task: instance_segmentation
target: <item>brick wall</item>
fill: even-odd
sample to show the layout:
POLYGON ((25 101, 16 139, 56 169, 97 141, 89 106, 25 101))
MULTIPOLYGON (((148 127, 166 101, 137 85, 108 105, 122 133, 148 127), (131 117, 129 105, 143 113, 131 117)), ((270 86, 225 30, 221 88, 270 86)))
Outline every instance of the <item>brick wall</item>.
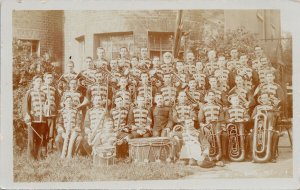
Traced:
POLYGON ((40 55, 42 55, 46 52, 51 52, 57 60, 62 60, 63 54, 63 11, 13 11, 13 37, 18 39, 35 40, 40 40, 40 55))
MULTIPOLYGON (((91 56, 96 58, 94 35, 103 33, 120 32, 133 32, 134 40, 134 54, 138 54, 141 47, 147 47, 148 39, 148 31, 163 32, 175 32, 177 10, 161 10, 157 11, 152 10, 141 11, 65 11, 64 14, 65 19, 64 22, 64 33, 65 45, 64 43, 65 61, 71 56, 75 62, 77 71, 86 67, 81 63, 78 63, 79 58, 78 51, 78 42, 76 38, 83 36, 85 37, 85 56, 91 56)), ((190 31, 191 39, 196 40, 201 38, 201 34, 203 27, 203 22, 206 22, 205 14, 209 12, 214 14, 217 19, 223 20, 223 11, 214 11, 184 10, 183 13, 184 31, 190 31)))

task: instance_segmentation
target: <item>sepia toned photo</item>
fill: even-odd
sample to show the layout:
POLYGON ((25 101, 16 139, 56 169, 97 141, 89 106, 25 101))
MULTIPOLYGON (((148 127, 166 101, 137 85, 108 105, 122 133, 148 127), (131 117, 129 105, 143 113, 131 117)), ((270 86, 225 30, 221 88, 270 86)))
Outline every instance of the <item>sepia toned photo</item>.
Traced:
MULTIPOLYGON (((20 184, 58 182, 132 182, 139 181, 148 184, 155 180, 157 185, 165 183, 179 184, 191 181, 228 180, 253 180, 290 179, 295 178, 295 163, 293 127, 294 108, 293 103, 293 35, 286 23, 287 12, 279 9, 223 9, 183 8, 155 9, 148 10, 146 7, 132 10, 107 9, 103 10, 47 9, 16 9, 11 11, 11 38, 8 42, 12 56, 10 60, 11 68, 7 74, 12 76, 11 84, 1 82, 11 89, 12 115, 11 137, 12 145, 12 183, 20 184)), ((150 188, 152 186, 142 185, 138 188, 150 188)), ((188 190, 188 185, 178 187, 188 190)), ((6 104, 2 96, 1 106, 6 104)), ((248 181, 248 185, 256 185, 248 181)))

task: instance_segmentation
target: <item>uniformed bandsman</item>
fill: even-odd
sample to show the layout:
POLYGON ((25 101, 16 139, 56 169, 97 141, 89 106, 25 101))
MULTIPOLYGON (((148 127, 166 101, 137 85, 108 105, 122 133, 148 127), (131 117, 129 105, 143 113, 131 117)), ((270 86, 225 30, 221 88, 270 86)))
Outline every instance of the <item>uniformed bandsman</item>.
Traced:
POLYGON ((138 96, 136 100, 136 106, 133 106, 130 111, 129 113, 128 124, 132 125, 131 126, 133 138, 150 137, 151 135, 151 125, 152 121, 150 113, 150 109, 146 107, 145 100, 146 99, 142 96, 138 96))
POLYGON ((215 70, 214 75, 217 79, 219 83, 219 87, 222 92, 227 92, 229 89, 229 83, 228 85, 229 79, 229 72, 230 72, 226 67, 226 60, 224 56, 219 56, 218 58, 217 65, 218 63, 218 68, 219 69, 215 70))
POLYGON ((130 107, 132 103, 133 100, 131 98, 131 93, 128 88, 128 81, 126 77, 121 77, 118 83, 118 85, 119 89, 114 92, 113 97, 113 101, 115 101, 114 99, 119 96, 123 97, 122 98, 122 106, 127 109, 130 109, 130 107))
POLYGON ((97 72, 95 65, 92 58, 90 57, 86 57, 85 62, 88 68, 80 72, 78 76, 79 82, 79 89, 85 97, 86 94, 86 91, 88 87, 88 85, 95 82, 95 75, 97 72))
POLYGON ((186 61, 184 66, 184 70, 185 74, 190 75, 192 75, 196 73, 195 61, 195 57, 193 52, 187 52, 186 55, 186 61))
POLYGON ((74 107, 73 100, 71 96, 67 96, 64 100, 64 106, 60 113, 57 124, 57 130, 58 134, 55 140, 57 145, 57 146, 61 152, 61 157, 62 159, 66 157, 68 158, 72 158, 74 152, 76 154, 78 150, 80 144, 82 140, 81 131, 81 127, 82 117, 81 112, 80 112, 75 108, 74 107))
POLYGON ((215 70, 219 69, 218 68, 218 65, 216 59, 216 52, 213 50, 212 50, 208 52, 208 62, 205 64, 204 73, 208 76, 214 75, 215 70))
POLYGON ((272 103, 275 107, 279 108, 283 103, 284 97, 284 95, 282 87, 278 84, 274 82, 275 78, 275 77, 272 71, 266 73, 266 83, 263 84, 258 86, 255 91, 253 95, 258 96, 263 93, 268 93, 271 98, 272 103))
POLYGON ((158 92, 159 92, 163 95, 164 99, 164 102, 166 106, 173 106, 175 102, 176 98, 177 88, 173 86, 172 81, 172 75, 169 73, 165 73, 163 77, 163 86, 159 88, 158 92))
MULTIPOLYGON (((272 128, 268 130, 272 130, 271 135, 271 141, 270 146, 271 152, 271 156, 269 161, 275 163, 276 161, 276 152, 278 149, 279 135, 278 131, 279 131, 277 124, 278 113, 272 111, 278 110, 277 105, 274 105, 272 96, 267 92, 262 92, 259 96, 257 102, 259 103, 255 108, 251 116, 252 119, 254 120, 257 113, 261 112, 267 115, 267 125, 272 127, 272 128)), ((251 149, 253 148, 252 146, 251 149)))
POLYGON ((152 125, 152 131, 153 137, 160 137, 160 136, 164 137, 168 136, 169 132, 171 131, 173 126, 173 122, 171 118, 169 117, 170 113, 171 107, 167 106, 164 105, 164 102, 163 95, 159 93, 158 92, 155 96, 154 100, 155 104, 151 109, 151 116, 153 124, 152 125))
MULTIPOLYGON (((223 109, 220 105, 215 103, 215 101, 216 95, 214 91, 209 90, 205 96, 205 102, 200 109, 198 116, 198 122, 199 120, 201 130, 207 135, 210 134, 208 130, 208 129, 205 128, 206 126, 211 125, 211 129, 216 136, 216 149, 218 152, 214 159, 218 161, 219 160, 220 160, 222 156, 221 135, 222 132, 221 125, 223 123, 224 115, 223 109)), ((206 138, 210 138, 209 136, 206 138)))
POLYGON ((158 56, 154 56, 153 59, 152 63, 153 67, 149 72, 149 74, 150 80, 153 86, 154 84, 156 88, 158 88, 162 85, 163 73, 162 69, 160 67, 160 63, 159 58, 158 56))
POLYGON ((28 144, 27 149, 28 155, 28 159, 33 159, 38 160, 45 156, 46 156, 46 149, 47 141, 46 137, 47 133, 47 123, 44 111, 44 107, 46 99, 46 95, 42 90, 41 92, 42 78, 39 76, 35 76, 32 80, 33 87, 26 92, 24 99, 24 112, 23 110, 24 116, 24 120, 28 127, 28 144))
POLYGON ((228 106, 227 94, 226 93, 221 91, 218 84, 217 78, 214 76, 210 76, 209 79, 209 89, 207 90, 212 91, 215 93, 215 99, 216 103, 220 104, 221 106, 226 107, 228 106))
POLYGON ((229 71, 237 70, 235 69, 240 66, 239 57, 239 53, 237 49, 235 48, 233 48, 230 53, 230 60, 228 61, 226 66, 229 71))
POLYGON ((161 69, 162 69, 164 73, 173 73, 174 71, 173 61, 173 57, 172 53, 168 52, 167 52, 163 54, 163 61, 161 65, 161 69))
POLYGON ((149 80, 148 73, 142 73, 141 76, 141 80, 137 89, 138 92, 138 96, 143 96, 145 98, 145 102, 147 107, 149 106, 152 107, 152 98, 156 91, 155 86, 152 86, 149 80))
POLYGON ((97 72, 95 75, 96 82, 88 87, 88 89, 86 93, 86 96, 90 103, 91 102, 92 102, 93 97, 96 96, 100 96, 102 101, 101 104, 103 106, 107 108, 110 106, 111 102, 110 98, 112 95, 112 91, 109 85, 108 84, 107 78, 104 76, 102 72, 97 72))
POLYGON ((253 90, 247 90, 245 87, 244 79, 242 76, 238 75, 236 75, 235 78, 235 84, 236 84, 228 93, 228 95, 236 94, 239 97, 241 105, 245 108, 250 109, 249 111, 250 111, 254 108, 252 108, 255 104, 255 98, 254 100, 253 90))
MULTIPOLYGON (((240 149, 239 151, 245 151, 245 153, 250 153, 250 151, 247 145, 247 144, 250 144, 245 141, 249 141, 249 135, 249 131, 250 130, 245 128, 245 122, 247 122, 250 118, 249 114, 246 108, 240 105, 240 99, 237 94, 233 94, 228 97, 231 104, 229 107, 225 112, 225 120, 227 124, 234 124, 238 127, 237 131, 239 140, 237 141, 240 143, 244 144, 244 150, 240 149), (239 139, 240 134, 244 138, 240 138, 239 139), (245 142, 240 142, 241 139, 245 142)), ((228 141, 223 139, 222 140, 222 147, 223 153, 224 159, 228 159, 228 149, 228 141)), ((221 137, 224 138, 224 135, 221 137)), ((231 129, 227 129, 227 131, 229 130, 231 129)))
POLYGON ((127 125, 128 117, 129 110, 124 107, 123 106, 123 100, 121 96, 117 96, 115 99, 115 107, 111 109, 110 114, 112 117, 113 121, 114 131, 116 131, 117 135, 117 157, 127 157, 128 155, 128 140, 132 138, 131 132, 131 128, 127 125))
POLYGON ((98 71, 110 69, 107 67, 109 67, 109 63, 107 59, 105 57, 105 49, 102 47, 98 47, 96 51, 97 51, 97 60, 95 60, 95 66, 98 71))
POLYGON ((85 133, 85 140, 87 140, 87 143, 84 143, 85 149, 86 150, 90 150, 90 152, 92 148, 95 145, 97 140, 101 134, 101 129, 103 128, 104 120, 107 111, 101 104, 102 100, 101 96, 97 95, 93 97, 92 102, 93 105, 86 113, 84 121, 85 133))
POLYGON ((139 67, 143 72, 147 72, 152 68, 151 61, 148 57, 148 48, 144 47, 142 48, 141 48, 140 52, 139 67))
POLYGON ((122 75, 126 75, 126 74, 128 71, 130 67, 130 60, 128 58, 128 51, 126 47, 121 47, 120 50, 120 56, 117 61, 120 68, 120 70, 122 74, 122 75))
POLYGON ((58 80, 58 87, 57 89, 61 96, 63 92, 67 90, 69 82, 71 82, 69 81, 78 77, 78 72, 77 74, 74 70, 74 62, 70 60, 70 61, 67 62, 65 71, 64 72, 58 80))
POLYGON ((58 90, 52 85, 53 83, 53 75, 50 73, 45 73, 44 76, 44 83, 41 87, 41 89, 46 95, 46 99, 45 103, 44 108, 45 115, 47 119, 48 131, 47 137, 48 145, 48 151, 51 152, 53 148, 53 145, 55 136, 56 122, 56 118, 60 100, 60 96, 58 90))

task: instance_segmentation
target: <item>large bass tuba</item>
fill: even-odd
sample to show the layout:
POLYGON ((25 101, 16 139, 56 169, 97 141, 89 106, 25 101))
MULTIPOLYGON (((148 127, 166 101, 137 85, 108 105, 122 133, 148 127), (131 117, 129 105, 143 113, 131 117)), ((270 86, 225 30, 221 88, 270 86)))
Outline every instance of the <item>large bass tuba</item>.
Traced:
POLYGON ((267 162, 270 160, 271 156, 271 147, 272 133, 272 129, 273 127, 269 124, 272 122, 268 122, 268 118, 267 113, 262 113, 264 112, 260 111, 255 116, 253 133, 252 152, 253 161, 256 162, 267 162))
POLYGON ((215 160, 217 160, 221 159, 222 153, 222 149, 220 135, 217 133, 221 133, 216 130, 217 126, 217 122, 216 124, 209 123, 209 124, 203 126, 202 130, 208 141, 210 145, 209 154, 209 156, 215 158, 215 160))
POLYGON ((232 122, 234 123, 229 123, 227 126, 228 138, 229 136, 228 153, 229 159, 232 161, 240 162, 244 160, 245 158, 245 151, 244 130, 244 126, 242 123, 232 122))

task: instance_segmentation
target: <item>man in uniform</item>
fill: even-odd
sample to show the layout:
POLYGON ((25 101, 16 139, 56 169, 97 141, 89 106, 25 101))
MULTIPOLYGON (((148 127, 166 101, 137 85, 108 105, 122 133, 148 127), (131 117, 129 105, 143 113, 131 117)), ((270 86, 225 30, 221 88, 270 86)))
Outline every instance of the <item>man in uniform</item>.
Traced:
POLYGON ((115 107, 111 109, 110 113, 112 117, 113 121, 114 129, 117 133, 117 157, 127 157, 128 155, 128 140, 132 138, 132 135, 130 134, 131 130, 129 126, 127 125, 128 115, 129 111, 123 105, 123 100, 121 96, 118 96, 114 99, 116 107, 115 105, 115 107))
POLYGON ((97 70, 101 70, 100 71, 104 69, 105 70, 107 70, 109 65, 109 64, 105 57, 105 49, 101 47, 98 47, 96 51, 97 51, 97 60, 95 62, 96 64, 95 65, 97 70))
POLYGON ((176 98, 177 89, 172 84, 172 75, 169 73, 165 73, 163 76, 163 86, 157 91, 159 92, 163 95, 165 104, 167 106, 173 106, 175 102, 176 98))
POLYGON ((148 72, 152 67, 151 65, 151 61, 148 57, 148 48, 144 47, 142 49, 141 47, 140 54, 139 65, 140 69, 144 72, 148 72))
POLYGON ((50 73, 45 73, 44 76, 44 83, 41 87, 41 91, 43 91, 46 95, 46 101, 44 106, 45 116, 47 119, 48 131, 47 138, 48 144, 47 148, 48 148, 50 153, 52 151, 54 142, 56 125, 56 118, 60 100, 59 99, 59 93, 57 89, 52 85, 53 81, 53 75, 50 73))
POLYGON ((139 96, 143 96, 145 98, 145 102, 147 107, 149 106, 152 107, 152 98, 155 93, 156 90, 154 84, 153 87, 149 81, 148 73, 142 73, 141 76, 141 81, 137 89, 138 95, 139 96))
POLYGON ((216 52, 213 50, 212 50, 208 52, 208 63, 205 64, 204 73, 208 76, 214 75, 215 70, 219 69, 218 68, 218 65, 216 59, 216 52))
POLYGON ((163 95, 159 93, 157 93, 154 98, 155 104, 156 105, 151 108, 151 116, 153 123, 152 129, 153 137, 158 137, 163 136, 161 137, 166 137, 172 128, 173 127, 173 123, 171 118, 169 117, 171 108, 169 106, 165 106, 164 103, 163 95))
POLYGON ((173 57, 172 53, 168 52, 167 52, 163 54, 163 61, 161 65, 161 69, 162 69, 164 73, 172 73, 174 71, 173 64, 173 57))
POLYGON ((228 80, 229 82, 229 71, 226 67, 226 61, 224 56, 222 55, 218 57, 217 65, 218 63, 218 68, 219 69, 215 70, 214 75, 217 79, 219 83, 219 87, 222 92, 227 92, 229 89, 228 80))
POLYGON ((47 133, 47 123, 45 115, 43 108, 46 100, 46 94, 40 89, 42 84, 42 78, 39 76, 35 76, 32 81, 34 87, 30 89, 26 93, 24 99, 24 112, 23 110, 24 116, 24 120, 28 127, 28 144, 27 149, 28 155, 28 159, 40 160, 44 156, 46 156, 46 149, 47 141, 46 137, 47 133))
POLYGON ((138 96, 136 102, 137 105, 132 107, 129 113, 128 124, 131 125, 132 132, 133 138, 141 138, 150 137, 151 135, 151 127, 152 121, 150 113, 150 109, 146 107, 145 100, 146 99, 142 96, 138 96))
POLYGON ((122 73, 124 74, 124 72, 130 68, 130 60, 128 58, 128 51, 126 47, 121 47, 120 50, 120 56, 117 61, 122 73))
POLYGON ((78 76, 79 80, 79 83, 80 89, 79 89, 85 97, 86 94, 86 91, 88 87, 89 83, 91 83, 95 82, 95 75, 97 72, 96 68, 91 57, 86 57, 85 62, 88 67, 88 68, 80 72, 78 76))
POLYGON ((227 63, 227 68, 229 71, 233 71, 234 70, 238 67, 240 66, 239 57, 239 53, 237 49, 236 48, 232 48, 234 49, 231 49, 230 55, 230 59, 227 63))
POLYGON ((193 52, 187 52, 186 57, 186 62, 184 66, 184 72, 189 75, 192 75, 196 73, 195 63, 194 60, 195 62, 195 57, 193 52))
POLYGON ((118 82, 119 89, 113 94, 113 101, 115 101, 114 99, 119 96, 122 97, 122 106, 127 109, 131 109, 130 108, 132 101, 131 94, 127 87, 128 85, 128 81, 126 77, 121 77, 118 82))
POLYGON ((70 81, 70 80, 74 79, 78 77, 78 75, 74 70, 74 62, 70 60, 69 60, 66 65, 66 67, 65 71, 61 76, 58 81, 58 89, 57 89, 60 94, 61 94, 65 91, 67 90, 68 85, 70 81))
POLYGON ((227 128, 227 132, 229 136, 229 141, 235 140, 232 145, 235 146, 236 141, 240 142, 238 143, 239 147, 240 147, 237 151, 239 151, 239 153, 236 157, 236 152, 234 152, 233 151, 236 151, 228 148, 236 148, 234 147, 228 147, 228 143, 227 139, 225 142, 222 138, 222 147, 224 160, 229 158, 233 161, 243 161, 245 158, 248 150, 246 150, 247 144, 244 138, 245 136, 247 140, 246 131, 244 124, 251 118, 248 117, 250 117, 246 108, 240 105, 240 100, 237 94, 231 94, 233 95, 229 96, 229 100, 231 104, 227 110, 225 112, 225 120, 227 124, 233 124, 237 126, 237 136, 233 136, 230 132, 231 132, 232 128, 227 128), (233 155, 229 155, 232 151, 233 153, 233 155), (237 139, 233 139, 231 138, 236 138, 237 137, 237 139), (230 150, 228 151, 225 150, 230 150))
MULTIPOLYGON (((199 120, 201 130, 206 134, 207 138, 210 139, 210 145, 214 144, 213 140, 211 135, 215 135, 215 145, 216 147, 211 146, 211 151, 209 152, 214 152, 214 155, 212 155, 216 161, 217 161, 221 160, 222 156, 222 149, 221 136, 225 133, 221 134, 222 131, 221 126, 222 122, 223 123, 224 116, 223 107, 215 103, 215 95, 216 95, 214 91, 209 90, 205 96, 205 101, 207 102, 201 106, 198 116, 198 122, 199 120)), ((223 166, 224 162, 218 162, 217 165, 223 166)), ((225 139, 227 138, 222 138, 225 139)))
POLYGON ((100 134, 102 128, 104 123, 104 119, 107 111, 101 104, 102 104, 102 100, 101 96, 97 95, 95 95, 92 99, 92 108, 89 109, 86 113, 84 121, 85 137, 84 141, 82 145, 87 154, 91 154, 93 145, 97 135, 100 134))
POLYGON ((62 109, 58 118, 57 126, 57 130, 58 134, 55 140, 57 145, 57 146, 61 152, 61 158, 63 159, 66 157, 70 159, 73 155, 73 153, 76 154, 78 150, 80 144, 82 140, 81 131, 82 116, 80 112, 74 106, 73 100, 71 96, 69 96, 64 99, 64 104, 63 109, 62 109), (75 147, 74 145, 75 142, 75 147))

